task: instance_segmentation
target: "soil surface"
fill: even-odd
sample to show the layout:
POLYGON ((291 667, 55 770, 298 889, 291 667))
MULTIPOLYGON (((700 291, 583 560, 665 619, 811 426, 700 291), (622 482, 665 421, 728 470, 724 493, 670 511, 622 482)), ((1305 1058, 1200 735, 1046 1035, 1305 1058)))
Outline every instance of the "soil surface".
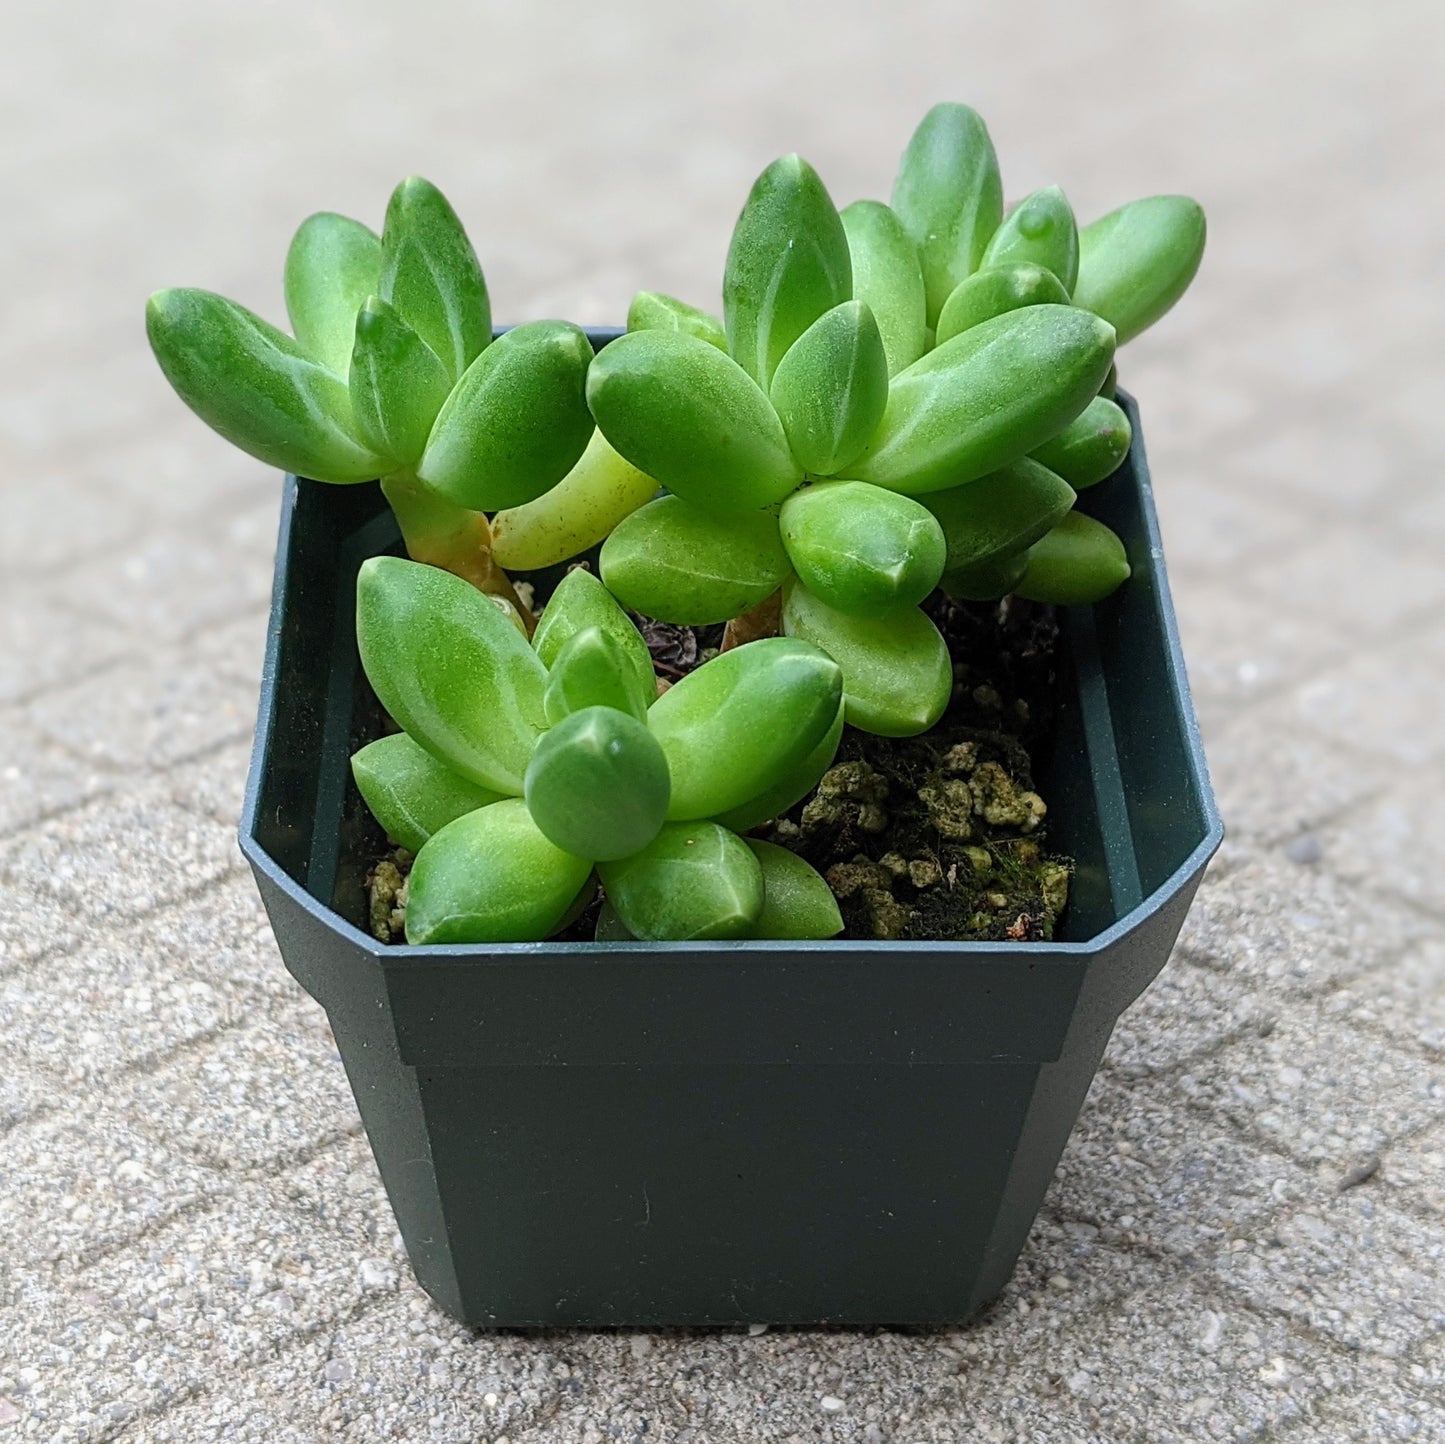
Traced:
MULTIPOLYGON (((836 761, 813 796, 755 834, 791 848, 823 873, 839 900, 847 939, 1047 941, 1067 900, 1071 864, 1047 850, 1047 804, 1034 787, 1034 760, 1050 742, 1058 629, 1052 609, 1013 599, 1003 603, 959 603, 937 593, 924 605, 948 644, 954 664, 955 690, 945 717, 926 736, 893 740, 846 728, 836 761)), ((691 628, 637 618, 662 683, 674 682, 717 653, 723 627, 691 628)), ((380 860, 366 878, 371 928, 381 941, 403 941, 405 886, 412 856, 397 849, 380 860)), ((598 899, 556 938, 560 941, 592 941, 601 904, 598 899)))

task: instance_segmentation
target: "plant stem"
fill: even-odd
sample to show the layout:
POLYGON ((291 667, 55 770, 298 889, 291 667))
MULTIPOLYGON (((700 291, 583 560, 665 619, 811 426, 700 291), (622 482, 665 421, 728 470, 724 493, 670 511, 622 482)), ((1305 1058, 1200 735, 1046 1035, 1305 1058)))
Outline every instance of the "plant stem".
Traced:
POLYGON ((410 472, 398 471, 382 479, 382 490, 396 516, 410 558, 449 571, 488 594, 501 596, 515 607, 530 635, 537 621, 518 594, 506 572, 496 562, 492 553, 492 530, 486 514, 458 507, 424 486, 410 472))

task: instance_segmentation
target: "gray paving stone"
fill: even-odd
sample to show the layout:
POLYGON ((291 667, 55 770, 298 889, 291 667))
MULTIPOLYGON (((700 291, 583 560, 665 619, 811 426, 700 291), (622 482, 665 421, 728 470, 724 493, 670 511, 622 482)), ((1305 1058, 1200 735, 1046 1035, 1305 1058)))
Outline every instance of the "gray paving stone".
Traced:
POLYGON ((268 1016, 260 1014, 245 1026, 233 1028, 146 1075, 127 1080, 123 1090, 138 1127, 159 1140, 179 1146, 210 1166, 227 1169, 254 1169, 304 1156, 357 1127, 355 1105, 323 1014, 313 1004, 276 1004, 268 1016))
POLYGON ((1342 1176, 1380 1152, 1388 1143, 1445 1116, 1445 1062, 1382 1050, 1374 1035, 1350 1018, 1334 1016, 1321 1007, 1300 1003, 1284 1013, 1268 1036, 1248 1038, 1192 1065, 1177 1077, 1179 1090, 1196 1105, 1228 1118, 1245 1132, 1263 1139, 1303 1164, 1320 1166, 1342 1176))
POLYGON ((1234 1037, 1270 1025, 1278 1013, 1278 1001, 1253 990, 1240 978, 1191 962, 1187 956, 1176 956, 1118 1022, 1105 1057, 1108 1065, 1124 1075, 1138 1077, 1167 1072, 1234 1037))
POLYGON ((85 944, 71 952, 53 955, 0 982, 0 1028, 15 1040, 14 1053, 81 1090, 119 1069, 171 1051, 241 1020, 242 1007, 238 1000, 193 973, 178 968, 172 958, 145 947, 141 935, 100 946, 85 944))
POLYGON ((314 1009, 283 965, 250 873, 229 875, 215 886, 146 918, 147 947, 170 962, 177 975, 184 973, 204 980, 226 994, 248 993, 314 1009))
POLYGON ((75 753, 123 773, 167 766, 250 734, 255 722, 255 691, 184 649, 166 649, 118 665, 94 677, 48 692, 28 709, 40 728, 75 753))
POLYGON ((0 1232, 10 1238, 26 1237, 26 1256, 15 1263, 24 1270, 59 1263, 72 1272, 98 1255, 158 1226, 174 1215, 194 1207, 231 1186, 224 1176, 203 1167, 179 1152, 135 1131, 129 1119, 101 1096, 91 1098, 83 1110, 66 1108, 13 1128, 6 1136, 0 1155, 0 1232))
POLYGON ((1322 737, 1302 721, 1294 691, 1250 707, 1211 732, 1207 740, 1207 760, 1221 813, 1231 834, 1263 847, 1281 845, 1335 817, 1348 818, 1353 810, 1396 780, 1391 768, 1370 751, 1354 751, 1322 737))
POLYGON ((1220 1280, 1256 1308, 1286 1314, 1345 1347, 1398 1358, 1445 1325, 1445 1297, 1438 1286, 1445 1257, 1445 1236, 1409 1215, 1394 1209, 1359 1187, 1330 1204, 1290 1216, 1255 1237, 1235 1241, 1222 1250, 1210 1267, 1220 1280))
POLYGON ((1328 619, 1286 606, 1244 587, 1199 584, 1186 573, 1176 588, 1176 600, 1191 685, 1199 701, 1230 712, 1290 682, 1302 680, 1327 662, 1344 657, 1339 631, 1328 619))
POLYGON ((199 811, 224 826, 235 830, 239 824, 252 747, 252 735, 242 733, 238 739, 224 744, 193 761, 166 769, 166 782, 175 801, 181 806, 199 811))
MULTIPOLYGON (((106 1424, 125 1423, 140 1413, 184 1398, 242 1366, 267 1359, 284 1343, 346 1316, 365 1302, 394 1291, 394 1283, 362 1275, 344 1244, 326 1231, 307 1230, 288 1203, 262 1182, 241 1186, 222 1208, 186 1213, 118 1252, 108 1254, 79 1276, 59 1274, 31 1286, 19 1310, 32 1319, 16 1355, 18 1390, 8 1391, 29 1425, 50 1430, 45 1438, 100 1437, 106 1424)), ((13 1316, 0 1322, 0 1337, 14 1322, 13 1316)))
POLYGON ((0 863, 0 880, 11 888, 65 905, 90 918, 123 926, 159 906, 213 882, 237 865, 237 851, 231 833, 219 824, 174 804, 162 786, 147 782, 11 837, 0 863))
POLYGON ((50 579, 35 584, 7 574, 0 578, 0 636, 5 644, 5 666, 0 669, 0 704, 27 698, 45 688, 89 676, 123 656, 131 644, 123 630, 107 619, 91 614, 77 616, 63 605, 64 584, 50 579), (59 619, 63 619, 63 643, 57 630, 59 619))
POLYGON ((1240 845, 1233 851, 1235 865, 1217 879, 1208 873, 1180 935, 1179 950, 1202 964, 1230 973, 1246 988, 1268 987, 1284 996, 1315 995, 1401 954, 1406 948, 1430 936, 1433 924, 1425 917, 1336 879, 1333 870, 1344 865, 1344 849, 1329 828, 1322 831, 1323 866, 1291 863, 1282 847, 1266 851, 1240 845))
POLYGON ((1409 1040, 1438 1054, 1445 1054, 1445 937, 1427 942, 1394 958, 1328 1000, 1329 1010, 1371 1022, 1388 1035, 1393 1046, 1409 1040))
POLYGON ((0 909, 0 977, 10 973, 37 957, 75 945, 88 929, 74 916, 73 911, 54 899, 37 898, 18 888, 6 888, 6 907, 0 909))
POLYGON ((0 836, 79 803, 113 785, 113 778, 91 765, 78 765, 74 757, 43 738, 24 714, 15 711, 0 715, 0 836))
POLYGON ((1036 1394, 1053 1393, 1084 1412, 1100 1440, 1248 1440, 1292 1437, 1284 1425, 1321 1415, 1327 1401, 1341 1390, 1358 1390, 1371 1372, 1346 1355, 1276 1317, 1258 1314, 1227 1297, 1204 1291, 1194 1281, 1176 1281, 1148 1290, 1105 1312, 1084 1337, 1062 1337, 1044 1376, 1035 1381, 1036 1394))
POLYGON ((157 530, 140 544, 104 561, 65 574, 58 591, 69 611, 104 618, 149 641, 173 639, 258 608, 270 595, 276 524, 276 503, 269 499, 235 515, 212 515, 205 531, 197 521, 189 531, 157 530))
POLYGON ((1348 666, 1299 688, 1296 706, 1301 717, 1324 734, 1360 750, 1387 754, 1407 787, 1416 771, 1433 772, 1432 759, 1445 752, 1445 632, 1434 617, 1402 630, 1389 647, 1364 649, 1348 666))
POLYGON ((1177 1093, 1149 1081, 1122 1082, 1107 1074, 1097 1078, 1062 1160, 1049 1195, 1050 1206, 1061 1214, 1098 1225, 1103 1239, 1113 1245, 1163 1251, 1189 1260, 1249 1231, 1260 1220, 1321 1195, 1321 1188, 1306 1170, 1192 1110, 1177 1093))
POLYGON ((221 674, 243 684, 250 690, 253 711, 264 659, 269 610, 258 609, 205 629, 189 639, 189 651, 221 674))
POLYGON ((1379 897, 1376 916, 1388 916, 1400 897, 1430 912, 1437 921, 1432 926, 1438 936, 1439 918, 1445 915, 1445 812, 1438 804, 1434 790, 1427 785, 1394 790, 1322 830, 1342 876, 1363 887, 1373 888, 1379 897))
POLYGON ((1427 1129, 1390 1146, 1384 1153, 1378 1179, 1390 1202, 1397 1207, 1408 1208, 1425 1217, 1445 1224, 1445 1124, 1427 1129))
MULTIPOLYGON (((7 1064, 0 1076, 0 1138, 13 1126, 30 1117, 57 1106, 63 1099, 63 1086, 60 1080, 37 1069, 8 1059, 7 1064)), ((0 1167, 4 1166, 4 1156, 0 1153, 0 1167)))
MULTIPOLYGON (((66 459, 57 458, 51 465, 38 469, 24 467, 24 483, 6 486, 5 525, 0 530, 0 575, 11 577, 39 574, 74 560, 81 555, 93 556, 124 548, 141 526, 135 508, 113 492, 86 485, 66 459)), ((5 471, 11 476, 22 474, 21 466, 10 460, 5 471)))

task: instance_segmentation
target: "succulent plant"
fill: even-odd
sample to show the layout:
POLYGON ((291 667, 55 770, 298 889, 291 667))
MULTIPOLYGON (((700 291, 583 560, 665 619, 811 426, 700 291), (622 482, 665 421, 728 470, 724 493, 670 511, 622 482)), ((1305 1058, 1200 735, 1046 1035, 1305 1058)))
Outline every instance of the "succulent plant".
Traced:
POLYGON ((841 733, 842 683, 838 664, 810 644, 778 637, 721 654, 658 696, 648 650, 635 626, 596 578, 581 568, 568 573, 549 600, 531 642, 495 602, 443 570, 392 557, 366 561, 358 577, 358 641, 365 674, 402 732, 370 743, 353 757, 353 773, 363 797, 392 840, 417 853, 408 888, 405 932, 410 943, 529 941, 545 938, 576 917, 603 883, 618 936, 674 940, 760 936, 827 937, 843 926, 826 884, 802 859, 743 841, 736 832, 775 815, 810 792, 833 759, 841 733))
POLYGON ((443 567, 523 608, 493 552, 493 527, 516 534, 505 518, 560 482, 579 464, 589 470, 609 464, 606 448, 595 443, 583 388, 593 348, 578 327, 557 320, 528 323, 493 339, 489 296, 477 257, 455 213, 437 187, 415 176, 396 186, 380 238, 359 222, 329 212, 312 215, 296 231, 285 266, 285 301, 295 336, 288 336, 235 302, 201 289, 157 291, 147 306, 147 330, 157 361, 182 400, 215 430, 256 458, 314 480, 344 484, 380 478, 412 557, 443 567))

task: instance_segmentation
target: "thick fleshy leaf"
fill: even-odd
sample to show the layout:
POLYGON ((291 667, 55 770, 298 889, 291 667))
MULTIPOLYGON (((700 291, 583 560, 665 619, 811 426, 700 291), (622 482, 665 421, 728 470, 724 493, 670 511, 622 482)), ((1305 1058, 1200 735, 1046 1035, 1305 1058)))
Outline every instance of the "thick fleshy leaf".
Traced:
POLYGON ((860 481, 822 482, 800 490, 784 503, 780 518, 781 535, 789 558, 802 583, 831 606, 857 616, 880 617, 898 608, 918 605, 937 585, 945 564, 944 532, 928 509, 909 497, 860 481))
POLYGON ((1120 346, 1146 329, 1168 311, 1184 293, 1198 269, 1205 245, 1206 225, 1203 209, 1188 196, 1164 195, 1139 199, 1097 220, 1081 231, 1079 276, 1074 291, 1074 303, 1099 315, 1115 327, 1120 346))
POLYGON ((856 459, 875 431, 886 407, 889 382, 887 359, 875 319, 867 306, 859 301, 848 301, 824 314, 798 338, 777 367, 769 395, 782 423, 794 457, 808 473, 831 476, 856 459))
POLYGON ((558 848, 540 831, 521 798, 509 798, 467 814, 442 828, 421 848, 410 875, 406 916, 406 938, 410 945, 539 941, 561 926, 591 874, 591 864, 558 848))
POLYGON ((747 844, 761 865, 764 883, 764 905, 751 936, 760 939, 789 940, 823 939, 835 936, 843 930, 843 921, 835 897, 824 878, 806 861, 788 849, 761 840, 747 839, 747 844))
POLYGON ((706 820, 667 824, 648 847, 621 860, 601 863, 598 868, 609 902, 624 927, 636 938, 658 941, 684 941, 749 937, 764 907, 763 868, 747 845, 733 833, 706 820))
POLYGON ((366 447, 356 432, 346 383, 304 351, 298 343, 245 308, 214 293, 192 289, 173 289, 152 294, 145 311, 148 339, 163 373, 184 403, 222 437, 262 462, 315 480, 344 483, 374 479, 388 468, 384 460, 366 447))
POLYGON ((740 806, 717 815, 713 820, 739 833, 746 832, 779 816, 814 791, 837 755, 845 723, 846 709, 841 699, 834 722, 815 749, 794 770, 773 786, 740 806))
POLYGON ((642 720, 656 695, 652 670, 641 673, 633 650, 612 632, 593 625, 573 635, 562 647, 550 669, 544 699, 547 718, 554 727, 565 717, 589 708, 601 707, 614 708, 642 720))
POLYGON ((1132 571, 1121 540, 1108 526, 1075 510, 1029 549, 1027 570, 1013 591, 1030 600, 1061 605, 1087 605, 1106 598, 1128 579, 1132 571))
POLYGON ((543 664, 550 669, 557 661, 568 642, 581 633, 592 628, 602 629, 617 643, 634 678, 628 685, 650 696, 655 692, 655 674, 649 650, 637 627, 599 579, 583 567, 569 571, 558 585, 547 602, 532 638, 532 645, 543 664))
POLYGON ((510 570, 538 570, 567 560, 602 542, 622 520, 657 495, 658 483, 624 459, 596 429, 577 463, 559 483, 530 503, 497 512, 492 521, 492 553, 499 565, 510 570))
POLYGON ((725 352, 727 348, 727 337, 721 322, 709 313, 664 293, 641 291, 636 294, 628 310, 627 331, 658 330, 681 332, 707 342, 725 352))
POLYGON ((511 797, 521 794, 527 763, 546 722, 543 700, 547 670, 511 621, 472 585, 441 569, 393 557, 374 557, 361 564, 357 586, 357 636, 363 668, 382 705, 416 742, 467 779, 511 797))
POLYGON ((1079 261, 1079 236, 1073 210, 1059 186, 1050 186, 1033 193, 1020 202, 1003 221, 989 242, 979 265, 984 268, 1031 263, 1044 267, 1058 279, 1066 291, 1071 293, 1077 280, 1079 261))
POLYGON ((637 941, 636 937, 625 925, 610 902, 605 900, 599 912, 594 934, 594 941, 601 943, 610 942, 628 942, 637 941))
POLYGON ((920 358, 926 348, 927 316, 926 297, 918 249, 891 208, 878 201, 861 200, 846 207, 840 214, 848 240, 853 276, 853 299, 866 303, 874 314, 884 347, 890 377, 920 358))
POLYGON ((1020 457, 1056 434, 1088 405, 1107 371, 1114 349, 1112 328, 1095 316, 1073 307, 1043 304, 1013 311, 973 327, 942 344, 893 380, 884 419, 863 457, 850 470, 853 477, 915 495, 969 482, 1020 457))
POLYGON ((835 721, 843 682, 835 661, 813 645, 780 637, 760 640, 721 654, 682 678, 653 704, 647 723, 667 757, 672 780, 671 821, 713 817, 739 807, 782 782, 805 762, 835 721))
POLYGON ((661 621, 697 626, 727 621, 759 605, 779 587, 791 569, 779 535, 778 519, 766 510, 722 516, 701 509, 673 495, 652 501, 622 521, 603 544, 599 560, 601 575, 609 590, 629 609, 661 621))
POLYGON ((378 289, 381 260, 381 241, 368 227, 345 216, 322 211, 307 218, 296 231, 287 254, 284 276, 285 304, 297 343, 322 364, 345 379, 350 364, 357 314, 367 297, 378 289))
POLYGON ((586 400, 586 376, 594 352, 584 333, 568 322, 539 320, 508 331, 476 359, 448 397, 435 422, 417 470, 422 481, 454 504, 472 510, 493 510, 530 503, 563 479, 580 459, 594 431, 586 400))
POLYGON ((990 267, 979 271, 959 284, 944 303, 936 329, 935 344, 942 344, 955 336, 996 316, 1028 306, 1044 304, 1068 304, 1069 295, 1061 281, 1049 269, 1029 263, 990 267))
POLYGON ((982 118, 966 105, 945 103, 933 106, 914 133, 903 156, 892 194, 892 207, 919 250, 926 294, 928 324, 932 327, 946 298, 961 281, 978 269, 985 248, 1003 218, 1003 191, 996 153, 982 118))
POLYGON ((1028 553, 1024 551, 995 561, 984 562, 947 571, 940 583, 940 588, 951 597, 962 600, 981 601, 1000 600, 1013 592, 1027 571, 1028 553))
POLYGON ((501 794, 462 778, 402 732, 378 739, 360 749, 350 760, 357 787, 371 812, 393 842, 415 854, 436 831, 462 815, 499 800, 501 794))
POLYGON ((411 466, 421 455, 433 424, 451 388, 444 367, 429 346, 409 327, 389 304, 374 296, 368 298, 355 317, 355 337, 348 383, 357 430, 371 448, 401 466, 411 466))
POLYGON ((723 287, 725 329, 730 353, 747 374, 766 390, 780 361, 799 336, 825 312, 852 297, 852 277, 848 241, 834 204, 816 171, 798 155, 790 155, 773 162, 756 180, 734 229, 727 258, 723 287))
POLYGON ((491 305, 476 254, 453 208, 434 185, 420 177, 410 177, 397 185, 388 205, 383 231, 379 285, 373 287, 383 299, 389 301, 439 357, 454 383, 492 341, 491 305))
POLYGON ((1101 395, 1095 398, 1084 411, 1055 437, 1031 454, 1035 459, 1059 474, 1076 490, 1087 488, 1112 475, 1127 455, 1132 440, 1132 430, 1127 416, 1115 402, 1101 395))
POLYGON ((526 773, 525 798, 532 817, 545 836, 569 853, 599 861, 622 858, 643 848, 655 838, 666 817, 670 792, 668 765, 659 744, 638 718, 601 704, 570 713, 541 737, 526 773))
POLYGON ((912 736, 926 731, 943 716, 952 692, 952 666, 946 644, 931 620, 917 608, 903 608, 880 620, 851 616, 830 607, 795 580, 784 591, 783 625, 786 635, 815 643, 841 666, 848 724, 880 736, 912 736))
POLYGON ((756 510, 778 502, 801 482, 803 473, 791 454, 781 422, 767 396, 736 362, 712 345, 684 333, 649 330, 627 334, 603 348, 592 365, 587 379, 587 398, 599 428, 620 454, 677 495, 719 513, 756 510))
MULTIPOLYGON (((1049 468, 1027 457, 963 486, 928 494, 922 502, 940 522, 948 553, 942 586, 950 592, 950 575, 990 567, 996 575, 1004 562, 1023 553, 1069 513, 1075 501, 1075 491, 1049 468)), ((989 585, 978 571, 979 584, 989 585)))

